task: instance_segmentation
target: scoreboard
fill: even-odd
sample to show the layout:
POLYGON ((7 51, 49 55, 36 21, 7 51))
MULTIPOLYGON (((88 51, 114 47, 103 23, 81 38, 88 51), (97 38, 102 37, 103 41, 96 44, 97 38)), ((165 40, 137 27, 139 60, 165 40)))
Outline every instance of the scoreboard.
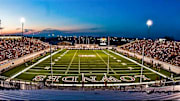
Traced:
POLYGON ((100 41, 99 45, 102 46, 106 46, 107 44, 107 38, 101 38, 99 39, 100 41))

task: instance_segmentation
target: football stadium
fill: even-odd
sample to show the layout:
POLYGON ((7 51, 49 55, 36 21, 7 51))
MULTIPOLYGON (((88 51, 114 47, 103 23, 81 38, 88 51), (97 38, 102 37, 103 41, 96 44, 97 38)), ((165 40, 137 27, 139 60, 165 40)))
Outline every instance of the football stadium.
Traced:
POLYGON ((110 1, 106 0, 99 0, 95 1, 91 0, 57 0, 39 0, 35 1, 31 0, 12 0, 14 1, 7 0, 0 3, 0 90, 0 100, 180 100, 180 39, 179 35, 180 17, 176 10, 180 9, 179 1, 157 1, 147 0, 146 2, 142 0, 125 0, 114 0, 110 1))
MULTIPOLYGON (((176 66, 172 65, 172 67, 165 68, 167 67, 165 65, 162 69, 162 65, 160 61, 158 64, 156 60, 151 59, 150 63, 148 63, 149 57, 144 58, 144 56, 140 54, 140 56, 143 58, 138 60, 138 54, 133 53, 134 57, 130 56, 131 54, 124 53, 120 52, 125 48, 126 48, 131 44, 136 44, 137 41, 141 42, 142 40, 135 40, 134 42, 128 43, 120 47, 116 47, 108 45, 109 46, 100 46, 96 44, 77 44, 69 46, 65 45, 51 45, 47 43, 41 41, 37 39, 26 38, 22 38, 18 39, 1 39, 3 40, 10 41, 17 43, 21 44, 26 46, 23 47, 30 47, 29 49, 17 51, 13 49, 9 49, 10 51, 14 51, 14 54, 8 54, 10 55, 4 58, 14 58, 19 57, 15 54, 25 55, 18 58, 7 61, 0 66, 4 69, 1 70, 2 74, 2 78, 6 81, 11 81, 11 82, 19 80, 26 83, 29 82, 37 84, 41 82, 42 83, 47 86, 77 86, 82 87, 87 86, 115 86, 138 85, 147 84, 147 85, 165 82, 170 81, 178 80, 177 76, 179 71, 176 71, 176 66), (27 40, 25 41, 18 41, 19 40, 27 40), (150 64, 153 62, 155 64, 150 64), (175 77, 173 77, 173 72, 175 77)), ((8 41, 7 45, 11 45, 8 41)), ((2 56, 3 58, 3 54, 1 52, 2 56)), ((174 65, 179 65, 178 63, 174 65)), ((106 43, 110 43, 110 41, 106 43)), ((150 40, 146 40, 147 42, 150 40)))
MULTIPOLYGON (((147 48, 151 42, 151 45, 161 41, 144 40, 135 40, 129 43, 124 44, 120 46, 116 46, 110 45, 112 37, 101 38, 99 39, 106 39, 107 41, 105 46, 94 44, 87 43, 82 44, 80 38, 71 38, 75 41, 74 45, 64 45, 64 41, 60 42, 59 45, 52 45, 47 42, 44 42, 38 39, 25 37, 3 36, 1 39, 1 61, 1 87, 8 89, 22 89, 26 90, 45 89, 85 89, 89 90, 96 89, 122 90, 133 91, 151 91, 157 89, 157 91, 178 91, 178 87, 169 89, 165 88, 160 89, 157 87, 174 87, 168 85, 179 85, 179 65, 177 57, 172 57, 172 60, 169 59, 169 63, 165 61, 166 58, 162 61, 155 59, 150 58, 155 55, 152 55, 142 47, 139 47, 142 52, 138 51, 136 54, 134 49, 131 47, 136 45, 141 46, 141 43, 146 42, 147 48), (24 49, 19 47, 24 47, 24 49)), ((179 42, 173 41, 163 41, 159 45, 155 46, 156 50, 160 46, 164 47, 165 43, 176 44, 179 48, 179 42)), ((161 56, 156 53, 157 58, 161 56)), ((169 47, 168 49, 170 50, 173 48, 169 47)), ((177 47, 177 52, 179 51, 177 47)))

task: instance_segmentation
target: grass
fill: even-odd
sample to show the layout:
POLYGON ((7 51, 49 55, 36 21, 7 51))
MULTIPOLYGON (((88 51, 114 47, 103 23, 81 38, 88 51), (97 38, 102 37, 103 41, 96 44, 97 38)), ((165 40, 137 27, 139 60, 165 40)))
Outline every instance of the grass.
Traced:
MULTIPOLYGON (((161 68, 159 72, 159 69, 158 69, 147 63, 144 63, 144 65, 152 69, 165 75, 169 77, 171 77, 171 73, 170 72, 166 70, 161 68)), ((127 56, 130 58, 136 61, 141 64, 142 62, 142 60, 136 58, 131 56, 127 56)), ((174 73, 172 73, 174 77, 180 77, 180 75, 178 75, 174 73)), ((126 56, 124 54, 120 53, 119 54, 126 56)))
MULTIPOLYGON (((42 58, 44 57, 44 56, 40 56, 40 57, 33 59, 35 60, 29 61, 14 68, 12 68, 12 69, 5 72, 0 75, 2 75, 8 77, 9 77, 16 74, 17 73, 25 69, 26 67, 27 69, 27 65, 26 64, 28 64, 28 66, 29 66, 36 62, 42 58)), ((50 54, 51 53, 47 53, 45 56, 46 56, 50 54)))
MULTIPOLYGON (((92 76, 96 76, 96 80, 101 80, 104 75, 106 72, 108 77, 111 76, 115 77, 118 79, 122 76, 127 76, 127 75, 131 76, 140 75, 140 71, 141 67, 138 65, 132 62, 105 50, 66 50, 64 49, 58 53, 53 56, 52 55, 52 60, 54 63, 53 67, 53 71, 54 75, 63 77, 66 76, 78 76, 78 82, 79 80, 80 82, 82 73, 84 73, 84 75, 88 77, 92 76), (108 52, 110 54, 109 59, 110 57, 109 66, 109 73, 107 73, 108 56, 108 52), (96 57, 79 57, 79 55, 93 55, 96 57), (120 62, 116 61, 118 60, 122 61, 120 62), (80 62, 80 66, 79 68, 79 64, 80 62), (132 70, 129 69, 132 68, 132 70)), ((51 69, 47 67, 50 67, 50 57, 39 64, 33 67, 15 78, 17 79, 21 79, 25 80, 32 81, 35 76, 39 75, 43 75, 50 76, 51 74, 51 69), (45 69, 45 67, 47 68, 49 69, 45 69)), ((2 75, 10 77, 11 76, 21 71, 25 68, 26 68, 25 64, 24 64, 17 67, 2 74, 2 75)), ((160 76, 144 68, 143 71, 143 75, 144 75, 154 81, 155 80, 159 80, 160 76)), ((138 79, 137 77, 135 82, 139 82, 139 77, 138 79)), ((28 62, 28 65, 31 65, 30 62, 28 62)), ((59 83, 65 83, 61 81, 60 81, 59 83)), ((41 58, 43 57, 39 57, 37 60, 41 58)), ((87 82, 90 83, 92 82, 87 82)))

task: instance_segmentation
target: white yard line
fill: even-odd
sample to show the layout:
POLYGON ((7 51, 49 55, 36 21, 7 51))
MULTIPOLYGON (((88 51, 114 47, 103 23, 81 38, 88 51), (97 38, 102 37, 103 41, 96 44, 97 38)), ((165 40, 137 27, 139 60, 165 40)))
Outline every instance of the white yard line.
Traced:
POLYGON ((173 79, 180 79, 180 77, 176 77, 173 79))
POLYGON ((72 58, 70 63, 65 73, 66 74, 67 74, 73 61, 76 55, 77 51, 77 49, 73 57, 72 58))
MULTIPOLYGON (((148 84, 153 84, 158 82, 156 81, 152 81, 150 82, 135 83, 115 83, 104 85, 106 84, 84 84, 84 86, 94 86, 92 87, 97 86, 127 86, 134 85, 138 85, 142 84, 140 85, 145 84, 143 85, 148 84)), ((80 87, 83 85, 81 84, 52 84, 55 86, 75 86, 80 87)))
POLYGON ((136 61, 122 55, 111 50, 108 50, 113 53, 126 59, 136 64, 149 70, 165 78, 167 78, 172 79, 168 77, 167 76, 156 71, 152 69, 141 64, 137 62, 136 61))
MULTIPOLYGON (((108 68, 108 65, 105 61, 97 52, 93 50, 98 56, 107 66, 108 68)), ((112 71, 115 75, 116 73, 111 67, 110 65, 109 67, 112 71)))
MULTIPOLYGON (((40 63, 50 57, 50 55, 47 56, 41 59, 37 62, 30 66, 26 68, 20 72, 12 76, 5 81, 8 81, 18 76, 29 69, 40 63)), ((62 52, 62 49, 57 51, 53 53, 52 52, 52 56, 60 52, 61 50, 62 52)))
MULTIPOLYGON (((127 76, 132 75, 132 76, 141 74, 140 73, 136 73, 124 74, 120 73, 122 74, 109 74, 109 76, 116 76, 117 75, 122 76, 120 75, 125 76, 123 75, 127 76)), ((37 74, 42 75, 46 74, 47 75, 51 75, 51 73, 44 73, 30 72, 25 72, 22 74, 37 74)), ((86 73, 86 75, 100 75, 101 76, 105 74, 103 73, 86 73)), ((62 75, 67 75, 67 74, 66 74, 52 73, 55 75, 59 75, 64 76, 62 75)), ((81 76, 83 74, 69 74, 68 75, 72 75, 79 76, 77 75, 81 76)), ((143 73, 146 74, 152 74, 152 75, 155 73, 143 73)), ((58 72, 59 72, 59 71, 58 70, 58 72)))

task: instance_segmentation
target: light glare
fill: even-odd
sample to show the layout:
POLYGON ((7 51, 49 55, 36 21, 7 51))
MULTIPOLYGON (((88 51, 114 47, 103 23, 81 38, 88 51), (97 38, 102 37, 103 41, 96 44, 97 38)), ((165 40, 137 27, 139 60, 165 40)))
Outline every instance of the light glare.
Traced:
POLYGON ((25 22, 25 18, 22 17, 20 20, 22 24, 23 23, 25 22))
POLYGON ((148 27, 152 26, 153 22, 153 21, 149 19, 149 21, 148 19, 146 23, 148 27))

